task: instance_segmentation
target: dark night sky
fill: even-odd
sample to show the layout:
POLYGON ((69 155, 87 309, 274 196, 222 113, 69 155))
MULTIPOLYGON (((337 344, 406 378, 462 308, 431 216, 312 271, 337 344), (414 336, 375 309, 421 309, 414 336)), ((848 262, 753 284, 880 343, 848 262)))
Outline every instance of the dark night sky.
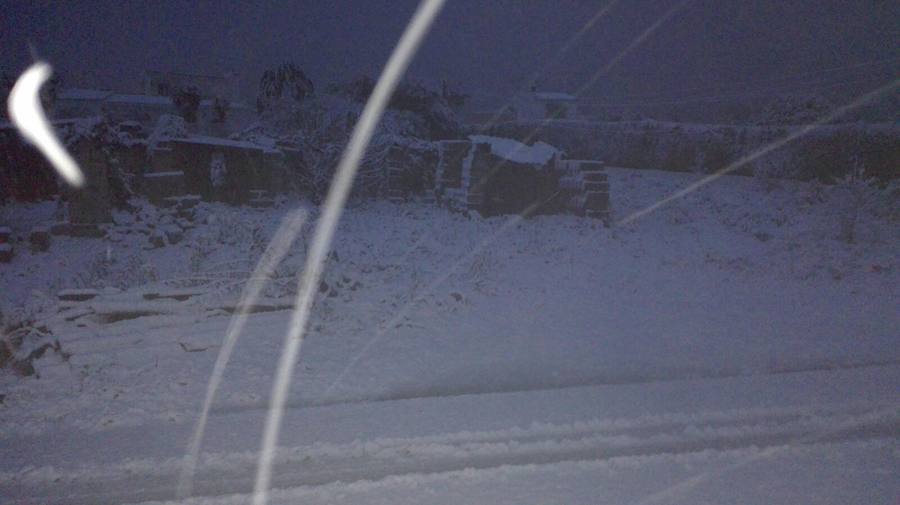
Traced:
MULTIPOLYGON (((276 2, 184 1, 4 1, 0 24, 0 67, 15 74, 29 62, 28 41, 71 83, 86 80, 117 89, 135 89, 144 68, 212 73, 232 70, 242 75, 249 89, 266 67, 293 60, 310 75, 318 87, 364 73, 377 75, 418 2, 407 0, 368 0, 276 2)), ((673 97, 742 90, 771 84, 788 75, 788 84, 868 79, 861 87, 874 87, 900 75, 900 2, 875 0, 691 0, 587 89, 586 96, 621 99, 649 96, 673 97), (798 74, 880 60, 892 60, 878 65, 793 77, 798 74)), ((483 99, 501 98, 522 87, 537 70, 546 69, 538 83, 540 88, 574 92, 680 0, 620 0, 557 61, 558 50, 609 0, 450 0, 410 70, 412 76, 431 82, 447 79, 471 93, 483 93, 483 99)))

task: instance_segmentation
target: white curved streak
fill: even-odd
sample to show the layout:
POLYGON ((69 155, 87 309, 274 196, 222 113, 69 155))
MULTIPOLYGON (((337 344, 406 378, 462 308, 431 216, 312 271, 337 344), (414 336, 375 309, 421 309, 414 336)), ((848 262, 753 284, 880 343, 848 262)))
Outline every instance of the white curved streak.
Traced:
POLYGON ((298 291, 295 307, 277 369, 265 426, 254 488, 253 505, 263 505, 267 503, 275 451, 293 371, 300 351, 312 304, 321 276, 323 267, 334 233, 360 162, 393 92, 444 3, 444 0, 422 0, 418 8, 389 59, 356 125, 338 167, 324 204, 324 210, 317 225, 298 291))
POLYGON ((44 82, 52 75, 52 69, 49 64, 42 62, 37 62, 27 69, 18 79, 11 91, 8 98, 8 108, 11 121, 19 130, 24 137, 38 148, 65 181, 73 187, 79 188, 84 185, 84 177, 76 162, 56 138, 46 117, 40 102, 39 91, 44 82))
POLYGON ((289 250, 305 223, 307 215, 305 210, 299 209, 290 212, 285 216, 246 284, 243 291, 235 313, 230 322, 208 383, 206 394, 188 447, 176 490, 176 498, 183 499, 191 495, 193 488, 193 482, 205 429, 214 398, 223 380, 226 367, 250 314, 250 308, 259 298, 266 283, 266 279, 270 278, 289 250))

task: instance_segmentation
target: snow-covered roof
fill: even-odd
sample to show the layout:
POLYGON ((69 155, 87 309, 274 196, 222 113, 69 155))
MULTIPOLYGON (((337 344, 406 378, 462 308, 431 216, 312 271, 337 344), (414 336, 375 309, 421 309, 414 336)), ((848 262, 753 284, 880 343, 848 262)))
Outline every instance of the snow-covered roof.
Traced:
POLYGON ((58 99, 69 100, 87 100, 100 101, 104 100, 114 93, 110 91, 78 88, 68 88, 60 91, 58 95, 58 99))
POLYGON ((130 94, 112 94, 105 100, 109 102, 138 104, 145 105, 158 105, 167 106, 172 105, 172 101, 169 97, 148 95, 130 94))
POLYGON ((278 151, 273 149, 247 141, 229 139, 225 138, 200 135, 191 135, 186 138, 173 138, 169 140, 176 142, 207 145, 216 146, 258 150, 267 152, 278 151))
POLYGON ((159 105, 172 105, 170 97, 136 94, 116 93, 109 91, 78 88, 69 88, 60 91, 58 98, 65 100, 100 101, 123 103, 129 103, 159 105))
POLYGON ((163 178, 181 176, 185 175, 183 171, 167 171, 165 172, 154 172, 146 173, 142 176, 145 178, 163 178))
MULTIPOLYGON (((79 88, 68 88, 59 92, 58 99, 69 100, 94 101, 105 101, 119 103, 126 103, 148 105, 158 105, 167 106, 172 104, 171 98, 166 96, 119 93, 115 93, 111 91, 79 88)), ((250 109, 249 105, 241 101, 229 102, 229 108, 234 109, 250 109)), ((209 99, 202 99, 198 105, 202 108, 211 108, 213 105, 213 100, 209 99)))
POLYGON ((558 92, 534 92, 533 97, 539 100, 556 101, 575 101, 576 97, 572 95, 566 93, 558 92))
POLYGON ((560 154, 560 150, 555 147, 543 142, 538 142, 533 145, 527 145, 512 139, 495 137, 480 135, 473 135, 468 138, 474 143, 485 143, 491 145, 491 152, 496 156, 518 163, 544 165, 556 155, 560 154))

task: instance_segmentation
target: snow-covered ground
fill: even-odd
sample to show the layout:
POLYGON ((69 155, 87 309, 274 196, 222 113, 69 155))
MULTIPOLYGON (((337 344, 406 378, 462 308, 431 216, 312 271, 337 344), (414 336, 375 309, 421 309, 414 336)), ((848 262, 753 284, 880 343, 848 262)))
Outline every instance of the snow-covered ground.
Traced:
MULTIPOLYGON (((346 209, 293 385, 274 477, 273 503, 888 503, 900 496, 900 375, 897 201, 860 209, 854 244, 840 240, 848 203, 838 192, 814 184, 726 177, 625 226, 604 228, 593 220, 567 216, 480 219, 420 204, 367 203, 346 209)), ((171 219, 146 206, 139 221, 120 213, 113 241, 56 237, 49 253, 31 253, 21 244, 12 263, 0 266, 0 292, 7 314, 45 326, 62 348, 33 362, 39 378, 0 373, 0 495, 5 503, 124 503, 173 499, 177 474, 207 382, 244 279, 292 201, 273 209, 239 209, 201 203, 192 227, 176 245, 145 249, 150 225, 171 219), (59 309, 52 297, 60 288, 106 287, 98 298, 59 309)), ((305 232, 266 291, 266 310, 250 317, 215 402, 195 487, 196 503, 245 503, 250 489, 272 377, 288 319, 287 309, 310 234, 305 232)), ((614 219, 622 219, 696 180, 696 175, 609 169, 614 219)), ((5 207, 1 218, 21 236, 35 223, 53 220, 53 204, 5 207)))

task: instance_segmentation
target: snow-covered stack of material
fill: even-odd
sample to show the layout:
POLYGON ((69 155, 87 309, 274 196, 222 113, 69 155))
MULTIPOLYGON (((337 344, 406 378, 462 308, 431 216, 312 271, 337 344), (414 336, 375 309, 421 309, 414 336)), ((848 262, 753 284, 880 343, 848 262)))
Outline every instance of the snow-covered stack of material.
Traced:
POLYGON ((526 145, 515 140, 484 136, 472 136, 469 141, 449 141, 441 143, 441 155, 436 178, 436 195, 439 202, 452 208, 474 210, 485 216, 512 214, 558 213, 565 211, 564 200, 560 198, 559 183, 561 173, 557 168, 557 161, 562 153, 554 147, 539 142, 533 145, 526 145))
POLYGON ((524 144, 513 139, 504 138, 480 135, 473 135, 469 137, 472 142, 478 144, 490 144, 491 154, 510 162, 545 167, 555 158, 559 158, 562 154, 560 150, 548 144, 539 141, 532 145, 524 144))

